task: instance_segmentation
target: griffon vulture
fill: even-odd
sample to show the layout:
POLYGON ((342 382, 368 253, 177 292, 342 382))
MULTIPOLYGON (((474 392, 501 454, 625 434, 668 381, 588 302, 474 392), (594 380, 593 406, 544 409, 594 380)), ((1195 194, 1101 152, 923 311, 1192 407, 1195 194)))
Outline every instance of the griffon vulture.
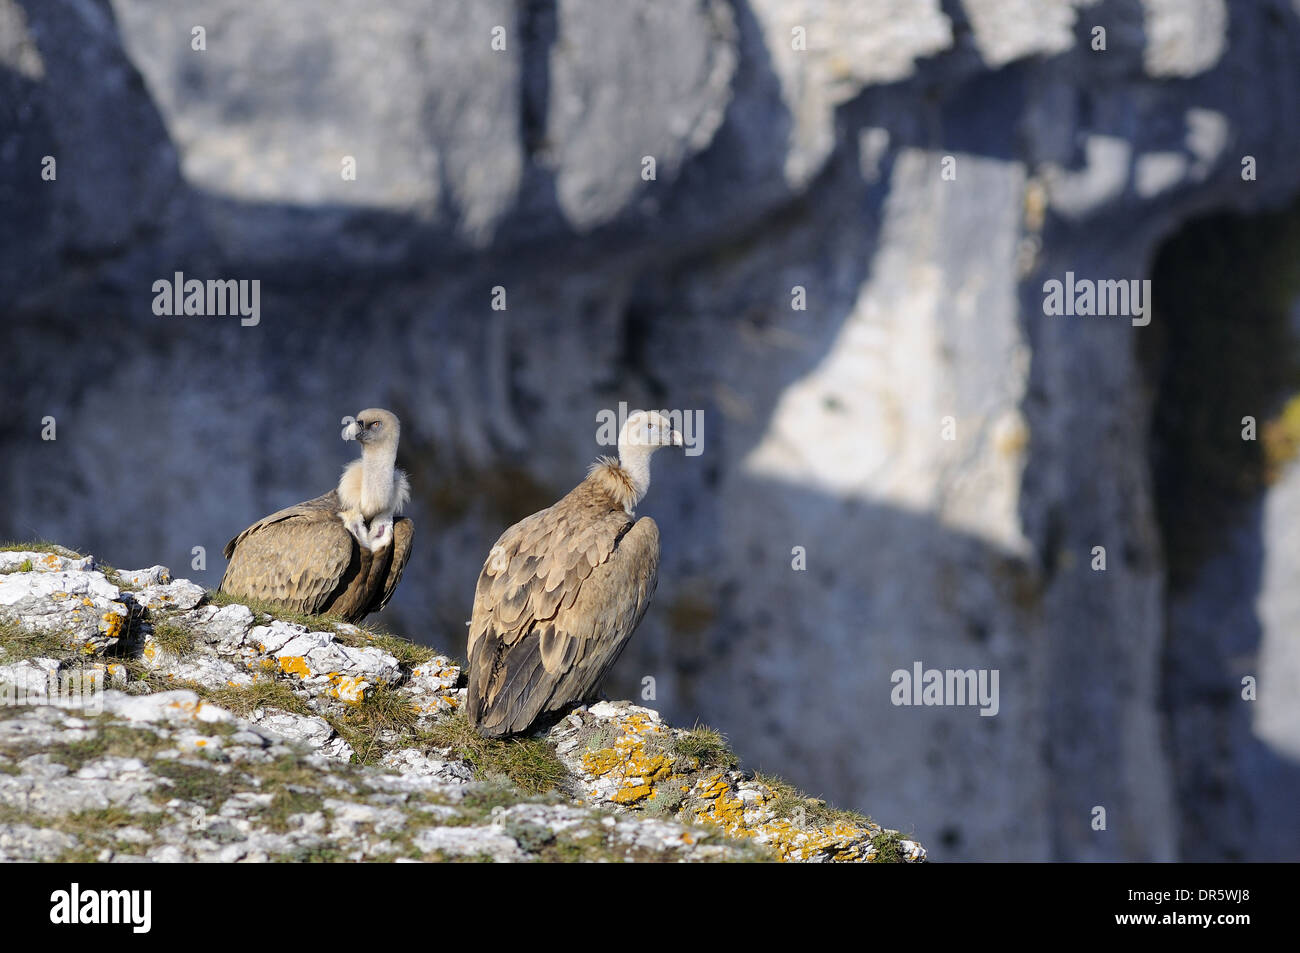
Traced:
POLYGON ((683 445, 682 436, 662 414, 639 411, 628 418, 618 438, 618 458, 601 457, 590 469, 587 478, 556 504, 528 517, 506 530, 491 551, 479 577, 469 630, 467 715, 482 735, 498 736, 526 731, 542 716, 591 697, 639 624, 656 587, 660 546, 657 525, 648 517, 634 519, 634 508, 648 490, 650 457, 661 445, 683 445))
POLYGON ((407 518, 394 519, 409 498, 409 481, 394 464, 401 427, 397 417, 385 409, 366 409, 342 431, 345 440, 358 440, 363 456, 346 467, 337 489, 272 514, 249 527, 225 545, 224 554, 229 561, 219 589, 236 597, 266 600, 296 612, 333 615, 353 623, 384 607, 391 598, 410 555, 414 524, 407 518))

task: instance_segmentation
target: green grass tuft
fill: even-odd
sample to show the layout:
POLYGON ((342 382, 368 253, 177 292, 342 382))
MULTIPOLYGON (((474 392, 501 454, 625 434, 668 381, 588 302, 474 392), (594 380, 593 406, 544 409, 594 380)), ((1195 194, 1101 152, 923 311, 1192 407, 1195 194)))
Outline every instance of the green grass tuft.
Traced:
POLYGON ((346 706, 340 714, 324 715, 338 733, 353 749, 359 762, 363 764, 376 764, 395 744, 381 737, 388 732, 397 733, 396 747, 410 746, 413 742, 419 714, 414 707, 410 696, 388 687, 380 686, 371 690, 361 702, 346 706))
POLYGON ((698 760, 701 767, 719 768, 729 770, 735 768, 740 761, 727 745, 727 740, 722 733, 703 725, 698 725, 685 735, 674 739, 669 746, 674 757, 694 758, 698 760))
POLYGON ((492 739, 483 737, 468 721, 463 712, 458 713, 421 731, 420 740, 429 746, 451 750, 453 756, 468 761, 474 768, 477 777, 486 780, 505 778, 522 791, 532 794, 551 791, 568 778, 569 773, 550 745, 541 739, 531 738, 492 739))
POLYGON ((876 852, 872 860, 873 863, 903 863, 905 859, 901 845, 902 837, 897 832, 889 831, 883 831, 870 840, 876 852))
POLYGON ((664 817, 674 817, 685 797, 678 787, 672 784, 661 784, 656 789, 654 794, 645 804, 643 810, 651 816, 664 817))
POLYGON ((230 770, 222 771, 213 765, 188 763, 180 760, 157 760, 151 766, 153 771, 171 783, 159 785, 151 794, 157 803, 164 803, 173 798, 200 805, 209 813, 214 813, 231 797, 245 789, 246 782, 238 771, 230 770))
POLYGON ((164 650, 181 659, 194 653, 195 646, 195 636, 192 630, 184 626, 171 622, 165 619, 157 619, 151 623, 153 641, 164 650))
POLYGON ((6 541, 0 544, 0 552, 28 552, 52 553, 73 559, 83 558, 83 554, 53 542, 52 541, 6 541))
POLYGON ((72 654, 73 650, 61 634, 25 628, 16 621, 0 621, 0 648, 5 649, 1 657, 5 664, 36 657, 47 657, 62 659, 72 654))
POLYGON ((869 816, 850 810, 835 808, 822 799, 810 797, 782 779, 770 776, 756 775, 756 779, 765 785, 775 796, 775 800, 768 805, 776 817, 796 819, 802 818, 806 826, 819 828, 841 823, 864 828, 879 827, 869 816))
POLYGON ((244 685, 229 685, 213 689, 198 685, 190 685, 203 699, 244 719, 253 711, 260 708, 275 708, 301 715, 311 715, 315 714, 306 701, 292 689, 285 680, 268 675, 259 676, 253 683, 244 685))

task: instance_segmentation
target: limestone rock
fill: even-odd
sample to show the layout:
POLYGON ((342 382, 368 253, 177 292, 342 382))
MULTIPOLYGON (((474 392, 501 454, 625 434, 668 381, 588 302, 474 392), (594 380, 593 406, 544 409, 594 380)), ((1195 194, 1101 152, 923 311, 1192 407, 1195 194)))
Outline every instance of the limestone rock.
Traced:
POLYGON ((263 729, 288 741, 302 744, 311 749, 319 751, 321 755, 332 760, 347 763, 352 759, 354 752, 350 745, 337 736, 332 726, 322 718, 315 716, 306 716, 274 708, 259 708, 250 713, 249 721, 263 729))
POLYGON ((883 849, 895 851, 908 862, 925 861, 927 851, 917 842, 881 828, 864 817, 809 818, 807 807, 791 814, 792 804, 763 782, 699 754, 689 745, 690 732, 665 726, 655 711, 625 702, 578 707, 547 734, 563 761, 575 776, 577 788, 589 802, 623 810, 630 808, 717 827, 731 837, 746 837, 773 848, 782 859, 809 862, 876 860, 883 849))
POLYGON ((120 599, 120 590, 107 581, 102 573, 82 570, 55 570, 49 571, 0 575, 0 621, 16 621, 31 629, 62 633, 70 642, 89 654, 102 654, 116 643, 123 633, 130 614, 129 609, 120 599))
POLYGON ((172 609, 193 609, 205 598, 205 589, 187 580, 181 580, 170 580, 164 584, 149 584, 129 594, 132 600, 142 607, 149 610, 172 609))
POLYGON ((69 550, 58 552, 18 551, 0 552, 0 573, 70 571, 90 571, 97 568, 93 556, 82 557, 69 550))
POLYGON ((43 696, 50 694, 51 679, 56 680, 62 664, 56 659, 38 657, 0 666, 0 690, 15 692, 18 697, 43 696))
POLYGON ((431 778, 444 783, 466 783, 472 780, 472 772, 465 763, 448 757, 444 759, 415 749, 408 748, 391 751, 384 755, 381 764, 404 775, 412 775, 431 778))
POLYGON ((142 588, 147 587, 165 586, 172 581, 171 572, 166 566, 156 565, 146 569, 136 570, 117 570, 117 576, 123 585, 142 588))

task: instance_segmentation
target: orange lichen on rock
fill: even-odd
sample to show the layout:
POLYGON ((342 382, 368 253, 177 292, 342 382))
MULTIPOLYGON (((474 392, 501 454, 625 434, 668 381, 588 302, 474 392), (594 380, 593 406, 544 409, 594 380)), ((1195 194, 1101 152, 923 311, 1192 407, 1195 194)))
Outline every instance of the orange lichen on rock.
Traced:
POLYGON ((616 790, 608 797, 614 803, 626 806, 648 798, 654 791, 654 786, 671 775, 673 760, 664 752, 648 750, 647 736, 663 733, 658 726, 642 715, 634 714, 618 723, 624 733, 617 738, 612 746, 586 751, 582 757, 582 763, 587 772, 596 777, 610 778, 618 782, 616 790))
POLYGON ((692 796, 710 803, 705 808, 696 812, 697 819, 713 823, 732 836, 753 836, 753 832, 746 827, 745 818, 745 804, 740 798, 731 796, 732 789, 724 774, 720 773, 711 778, 698 783, 692 796))
POLYGON ((280 656, 278 660, 279 667, 284 673, 296 675, 302 678, 308 678, 312 673, 304 658, 300 656, 280 656))
POLYGON ((108 638, 117 638, 121 633, 124 623, 125 616, 110 612, 104 614, 101 618, 105 624, 104 633, 108 638))
POLYGON ((332 697, 349 704, 359 704, 365 700, 370 685, 364 678, 343 676, 332 672, 329 677, 332 686, 326 692, 332 697))
POLYGON ((744 839, 768 846, 781 861, 862 862, 880 859, 876 843, 886 833, 899 841, 901 860, 925 860, 925 850, 913 841, 902 839, 864 818, 826 812, 822 821, 812 821, 805 809, 754 776, 720 764, 710 765, 709 760, 694 753, 695 745, 679 751, 679 742, 692 733, 662 725, 655 712, 628 703, 602 702, 571 714, 553 733, 562 759, 586 782, 591 799, 619 810, 668 812, 678 820, 714 827, 726 837, 744 839), (581 743, 612 731, 616 736, 612 743, 584 750, 581 743))

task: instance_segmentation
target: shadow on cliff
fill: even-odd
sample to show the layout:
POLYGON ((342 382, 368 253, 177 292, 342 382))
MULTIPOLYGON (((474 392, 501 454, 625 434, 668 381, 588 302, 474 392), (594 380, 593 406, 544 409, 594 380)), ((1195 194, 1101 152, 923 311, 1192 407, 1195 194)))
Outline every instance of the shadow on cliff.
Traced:
MULTIPOLYGON (((1269 746, 1254 730, 1256 703, 1243 700, 1243 676, 1254 676, 1265 691, 1278 680, 1258 668, 1265 632, 1259 616, 1263 600, 1286 599, 1276 584, 1282 574, 1274 570, 1271 591, 1264 588, 1265 571, 1271 558, 1293 568, 1294 554, 1282 544, 1284 514, 1266 524, 1264 498, 1284 482, 1292 483, 1300 433, 1300 333, 1290 313, 1300 295, 1300 201, 1277 213, 1249 215, 1222 212, 1190 220, 1161 246, 1151 271, 1159 308, 1142 354, 1156 397, 1152 422, 1151 457, 1158 512, 1167 554, 1167 627, 1163 658, 1163 702, 1168 718, 1175 777, 1183 807, 1182 855, 1189 860, 1295 860, 1300 839, 1300 818, 1286 792, 1300 790, 1300 763, 1269 746), (1243 439, 1246 416, 1257 421, 1253 439, 1243 439)), ((1288 639, 1284 620, 1269 635, 1274 640, 1288 639)))

